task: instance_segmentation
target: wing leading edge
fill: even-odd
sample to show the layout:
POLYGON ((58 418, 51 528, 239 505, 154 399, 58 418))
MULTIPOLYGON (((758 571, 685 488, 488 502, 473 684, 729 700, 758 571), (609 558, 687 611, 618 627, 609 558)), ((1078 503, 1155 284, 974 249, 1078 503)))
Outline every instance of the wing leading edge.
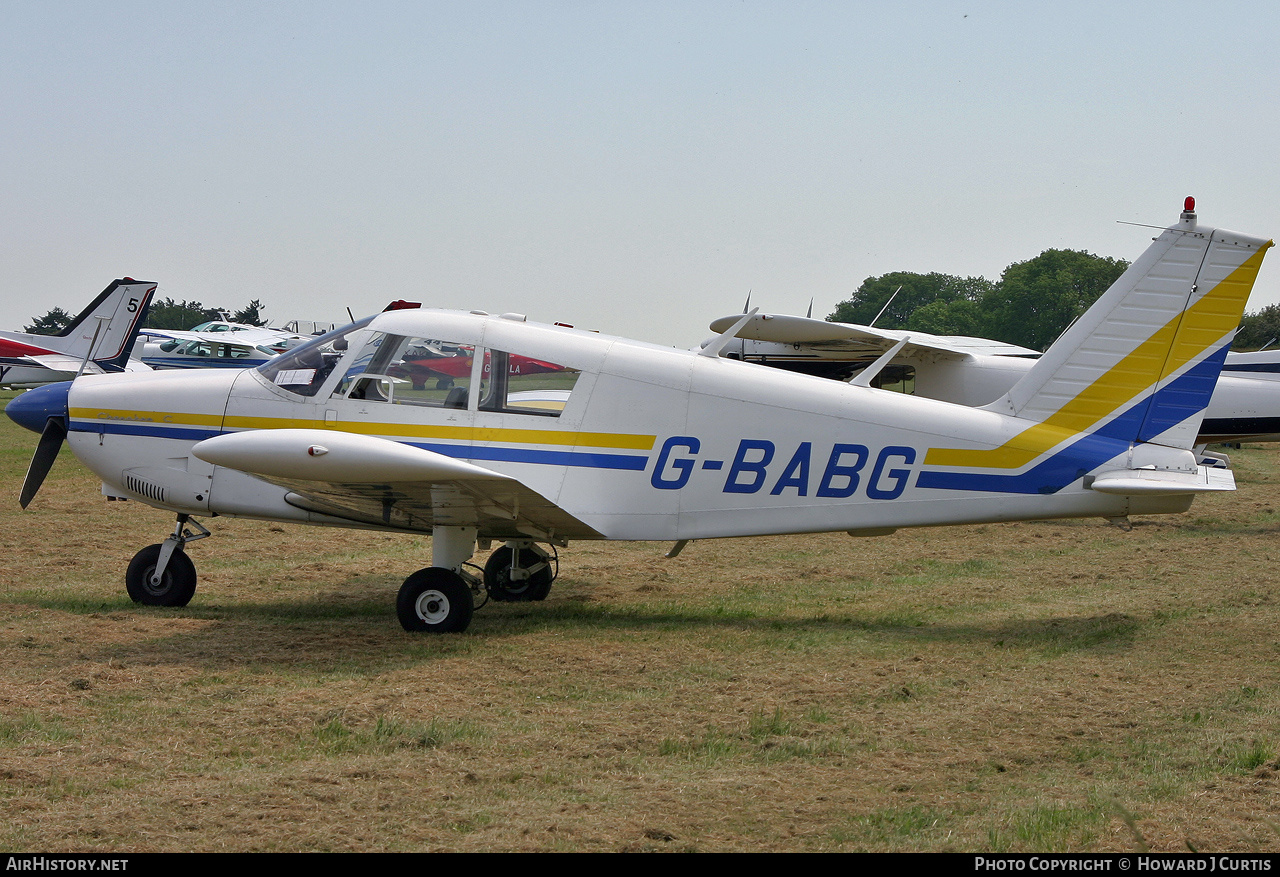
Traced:
MULTIPOLYGON (((961 336, 939 336, 908 330, 888 330, 787 315, 754 314, 735 335, 746 340, 810 346, 816 349, 879 352, 887 351, 905 338, 910 340, 901 352, 905 356, 941 356, 945 358, 963 358, 976 354, 1017 356, 1038 355, 1038 351, 991 340, 961 336)), ((725 332, 743 315, 721 317, 710 324, 712 331, 725 332)))
POLYGON ((340 432, 303 429, 277 429, 228 433, 196 443, 193 454, 211 464, 245 472, 290 491, 285 500, 296 507, 364 524, 425 532, 436 526, 475 527, 482 536, 502 539, 535 538, 557 543, 570 539, 600 539, 602 534, 514 478, 451 457, 385 439, 340 432))

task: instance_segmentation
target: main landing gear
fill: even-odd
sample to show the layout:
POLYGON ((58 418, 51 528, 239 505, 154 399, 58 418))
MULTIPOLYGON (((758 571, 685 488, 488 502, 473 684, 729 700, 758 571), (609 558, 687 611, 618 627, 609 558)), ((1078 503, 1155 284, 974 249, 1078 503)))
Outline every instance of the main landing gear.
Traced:
POLYGON ((511 541, 492 553, 484 568, 484 581, 490 597, 497 601, 519 602, 526 601, 539 601, 545 599, 558 572, 556 558, 530 540, 511 541))
MULTIPOLYGON (((545 599, 558 573, 557 557, 529 539, 511 540, 493 552, 483 570, 469 563, 476 545, 477 529, 464 527, 435 527, 432 540, 432 565, 409 576, 399 590, 396 602, 397 617, 405 631, 438 633, 461 632, 467 628, 475 611, 491 599, 503 602, 537 601, 545 599)), ((197 581, 195 566, 185 552, 186 544, 210 536, 210 531, 185 514, 179 514, 173 533, 161 543, 145 547, 134 556, 126 572, 126 590, 133 601, 145 605, 179 607, 187 605, 194 594, 197 581)))
POLYGON ((436 527, 433 532, 433 565, 409 576, 400 589, 397 600, 397 614, 404 630, 415 632, 457 632, 467 629, 474 611, 490 599, 509 602, 541 600, 545 598, 557 574, 555 557, 530 540, 513 540, 494 551, 484 568, 482 578, 467 570, 476 542, 475 528, 436 527))

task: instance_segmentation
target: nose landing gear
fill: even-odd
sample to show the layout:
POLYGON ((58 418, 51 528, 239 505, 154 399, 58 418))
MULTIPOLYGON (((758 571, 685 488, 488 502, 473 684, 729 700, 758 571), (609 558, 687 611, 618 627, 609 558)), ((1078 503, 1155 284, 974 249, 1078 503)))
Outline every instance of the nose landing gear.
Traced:
POLYGON ((184 551, 186 543, 208 537, 211 532, 185 514, 178 514, 174 532, 161 543, 148 546, 140 550, 131 561, 125 575, 126 590, 133 601, 145 605, 179 607, 187 605, 194 594, 197 582, 195 566, 184 551), (187 530, 187 523, 196 530, 187 530))

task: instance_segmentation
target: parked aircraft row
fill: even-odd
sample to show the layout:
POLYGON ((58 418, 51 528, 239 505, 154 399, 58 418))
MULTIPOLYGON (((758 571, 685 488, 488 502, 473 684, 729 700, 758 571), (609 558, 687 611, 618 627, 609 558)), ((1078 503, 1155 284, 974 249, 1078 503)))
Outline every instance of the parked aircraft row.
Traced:
POLYGON ((82 371, 92 374, 108 372, 174 368, 258 367, 278 354, 310 339, 294 330, 260 327, 223 320, 204 322, 185 332, 141 327, 157 286, 153 283, 140 283, 129 278, 114 281, 58 335, 44 335, 0 330, 0 387, 25 388, 70 379, 82 371))
POLYGON ((93 374, 124 371, 138 366, 130 361, 131 353, 157 285, 125 278, 111 282, 59 335, 40 335, 11 331, 0 331, 0 386, 21 388, 70 379, 80 373, 93 374))
MULTIPOLYGON (((960 336, 937 336, 926 333, 830 322, 789 315, 762 314, 753 312, 721 352, 722 356, 797 372, 853 382, 860 385, 893 389, 922 397, 975 407, 989 405, 1005 393, 1031 369, 1040 352, 984 339, 960 336)), ((1200 444, 1247 441, 1280 441, 1280 350, 1243 353, 1228 351, 1200 430, 1200 444)), ((741 319, 741 314, 713 320, 711 330, 722 333, 741 319)))
POLYGON ((141 330, 142 347, 139 358, 151 368, 247 368, 261 365, 280 353, 305 342, 308 338, 291 331, 267 328, 225 321, 208 321, 185 331, 150 329, 141 330))
POLYGON ((673 555, 695 539, 814 532, 878 535, 907 527, 1091 516, 1110 518, 1185 511, 1197 494, 1235 489, 1231 469, 1200 465, 1195 449, 1230 344, 1270 240, 1200 225, 1191 203, 1085 314, 1035 361, 956 350, 961 345, 898 338, 848 382, 814 378, 724 357, 757 315, 742 315, 699 351, 684 351, 527 320, 521 315, 422 309, 392 309, 305 343, 256 368, 89 375, 27 392, 7 406, 11 419, 42 434, 20 500, 30 503, 64 441, 101 480, 108 498, 135 500, 176 513, 172 534, 137 553, 126 572, 126 590, 140 604, 184 606, 196 591, 196 572, 186 548, 209 533, 196 516, 240 516, 274 521, 432 534, 431 565, 407 577, 395 607, 406 631, 463 631, 484 601, 545 598, 556 573, 554 552, 577 539, 670 540, 673 555), (905 350, 919 365, 945 358, 966 364, 945 399, 886 391, 873 385, 905 350), (502 543, 477 576, 467 562, 497 540, 502 543), (417 368, 450 380, 415 380, 417 368))

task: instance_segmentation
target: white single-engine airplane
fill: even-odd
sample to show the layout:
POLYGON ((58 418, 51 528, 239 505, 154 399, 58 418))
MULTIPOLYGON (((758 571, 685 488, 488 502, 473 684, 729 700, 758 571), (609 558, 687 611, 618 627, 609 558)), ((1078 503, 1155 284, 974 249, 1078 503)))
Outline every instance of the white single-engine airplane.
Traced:
POLYGON ((125 278, 113 282, 58 335, 41 335, 0 330, 0 385, 16 388, 32 387, 70 379, 80 372, 95 374, 124 371, 130 366, 129 357, 157 285, 125 278))
POLYGON ((226 321, 208 321, 188 330, 143 329, 141 333, 145 340, 139 359, 154 369, 178 368, 246 368, 260 366, 278 354, 304 343, 308 338, 288 330, 267 328, 226 321))
POLYGON ((538 543, 561 547, 576 539, 673 540, 672 555, 693 539, 832 531, 875 536, 903 527, 1091 516, 1109 517, 1185 511, 1196 493, 1234 489, 1231 470, 1200 467, 1190 448, 1269 241, 1199 225, 1187 210, 1004 396, 980 409, 764 368, 719 357, 735 328, 698 353, 526 321, 522 316, 406 309, 383 312, 312 341, 255 370, 89 376, 28 392, 8 405, 11 418, 43 435, 22 493, 26 506, 65 436, 77 456, 104 481, 104 493, 177 512, 172 535, 138 552, 125 575, 128 592, 139 603, 184 606, 192 597, 197 579, 185 545, 209 534, 191 516, 222 515, 432 534, 432 565, 409 576, 397 595, 397 615, 407 631, 460 631, 468 626, 477 599, 540 600, 553 579, 550 555, 538 543), (402 362, 424 348, 470 358, 471 369, 446 388, 406 381, 402 362), (492 540, 503 540, 478 578, 463 565, 492 540), (557 367, 534 374, 514 374, 505 363, 518 355, 557 367))

